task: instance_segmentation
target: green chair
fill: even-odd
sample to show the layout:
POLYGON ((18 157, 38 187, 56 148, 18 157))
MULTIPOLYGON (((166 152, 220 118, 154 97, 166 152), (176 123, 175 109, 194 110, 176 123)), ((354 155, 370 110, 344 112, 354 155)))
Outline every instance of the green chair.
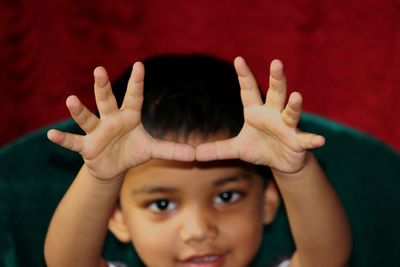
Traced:
MULTIPOLYGON (((372 138, 357 131, 309 114, 304 114, 299 128, 324 135, 327 139, 326 145, 314 152, 342 200, 349 217, 353 234, 353 250, 350 266, 359 267, 400 266, 400 192, 400 154, 372 138)), ((82 163, 80 156, 50 143, 46 137, 47 129, 43 128, 16 141, 2 148, 0 154, 0 266, 8 267, 23 266, 45 266, 43 255, 43 245, 46 232, 50 219, 58 203, 69 186, 82 163)), ((290 254, 294 247, 289 232, 288 223, 282 206, 275 222, 266 228, 261 249, 252 266, 260 267, 271 261, 279 255, 290 254)), ((109 234, 104 249, 104 255, 107 259, 127 262, 131 266, 140 266, 140 262, 130 245, 121 244, 109 234)), ((56 124, 51 127, 71 132, 80 132, 74 121, 69 120, 56 124)))

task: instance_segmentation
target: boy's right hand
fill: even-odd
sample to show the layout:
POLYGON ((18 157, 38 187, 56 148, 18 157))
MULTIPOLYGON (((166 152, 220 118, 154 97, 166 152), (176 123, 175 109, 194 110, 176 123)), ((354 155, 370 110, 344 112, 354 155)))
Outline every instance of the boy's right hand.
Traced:
POLYGON ((106 70, 102 67, 97 67, 94 71, 94 84, 96 103, 100 115, 100 119, 87 109, 76 96, 69 96, 66 103, 73 119, 87 135, 80 135, 67 133, 52 129, 47 133, 49 140, 61 146, 81 154, 90 172, 97 178, 105 180, 120 176, 130 168, 143 163, 153 158, 172 160, 191 161, 195 159, 195 150, 190 145, 164 141, 153 138, 144 128, 141 119, 141 111, 143 100, 144 66, 138 61, 133 67, 122 106, 119 110, 116 100, 112 92, 111 85, 106 70))

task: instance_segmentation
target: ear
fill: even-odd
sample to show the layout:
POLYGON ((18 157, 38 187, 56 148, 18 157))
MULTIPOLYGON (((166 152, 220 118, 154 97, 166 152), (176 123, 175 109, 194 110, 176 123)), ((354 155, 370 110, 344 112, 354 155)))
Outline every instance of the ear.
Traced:
POLYGON ((127 226, 125 222, 123 213, 119 207, 115 207, 114 211, 112 215, 109 220, 108 227, 109 229, 118 240, 123 243, 129 243, 131 240, 130 234, 127 226))
POLYGON ((280 198, 275 181, 271 179, 266 186, 266 188, 264 191, 264 208, 263 212, 264 224, 270 224, 275 219, 278 209, 280 205, 280 198))

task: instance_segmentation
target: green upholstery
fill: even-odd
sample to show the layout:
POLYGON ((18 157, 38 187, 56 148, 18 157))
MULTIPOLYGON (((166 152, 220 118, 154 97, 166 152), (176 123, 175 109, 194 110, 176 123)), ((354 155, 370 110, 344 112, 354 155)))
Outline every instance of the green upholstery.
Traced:
MULTIPOLYGON (((366 267, 371 266, 400 266, 400 207, 400 155, 386 146, 370 137, 351 129, 306 113, 302 118, 300 127, 305 130, 323 134, 328 140, 323 148, 315 150, 316 155, 342 199, 352 227, 354 247, 350 266, 366 267)), ((0 266, 8 267, 21 266, 44 266, 43 253, 43 243, 47 227, 54 209, 74 177, 82 162, 78 155, 61 148, 46 140, 46 129, 41 129, 0 149, 0 266)), ((282 207, 276 221, 265 229, 265 236, 261 250, 252 266, 261 266, 282 254, 290 253, 294 246, 289 234, 287 220, 282 207)), ((119 259, 127 262, 132 266, 138 266, 138 260, 130 245, 121 245, 109 234, 104 251, 106 258, 113 260, 119 259)), ((73 121, 66 121, 53 126, 59 129, 75 132, 79 130, 73 121)))

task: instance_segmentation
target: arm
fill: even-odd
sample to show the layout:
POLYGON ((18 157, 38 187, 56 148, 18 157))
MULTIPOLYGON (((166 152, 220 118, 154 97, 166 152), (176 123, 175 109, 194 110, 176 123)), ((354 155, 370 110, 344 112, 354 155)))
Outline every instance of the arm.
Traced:
POLYGON ((346 266, 347 261, 351 250, 351 235, 345 212, 337 195, 318 163, 312 154, 308 153, 306 162, 303 168, 298 173, 292 174, 281 173, 277 171, 273 171, 276 182, 280 190, 287 211, 292 233, 294 238, 297 250, 292 258, 291 267, 300 266, 346 266))
POLYGON ((302 98, 300 94, 294 91, 286 101, 287 88, 282 63, 275 59, 271 64, 269 86, 265 103, 262 101, 257 84, 250 70, 242 58, 236 58, 235 65, 241 87, 241 95, 244 108, 245 123, 239 135, 233 138, 199 146, 196 150, 196 160, 203 160, 237 158, 255 164, 265 165, 271 168, 287 209, 292 233, 296 246, 296 250, 291 262, 291 267, 301 266, 305 267, 316 266, 325 266, 340 267, 345 266, 351 250, 351 240, 349 226, 344 210, 338 197, 314 157, 309 150, 324 145, 325 139, 321 136, 300 131, 297 127, 302 111, 302 98))
POLYGON ((86 165, 83 165, 76 178, 60 203, 53 217, 47 233, 45 245, 45 255, 47 266, 107 266, 101 256, 104 240, 107 230, 107 224, 113 210, 119 191, 122 181, 122 177, 117 177, 108 181, 103 181, 98 179, 91 174, 86 165))
POLYGON ((142 63, 136 63, 133 68, 122 107, 118 109, 106 71, 100 67, 94 70, 96 103, 100 114, 100 119, 92 113, 74 96, 67 98, 67 105, 73 118, 87 134, 83 136, 52 130, 48 131, 48 138, 54 143, 81 154, 84 160, 84 164, 70 188, 61 201, 51 221, 45 244, 45 254, 46 262, 49 267, 58 266, 106 266, 105 261, 100 257, 106 232, 108 220, 114 208, 126 170, 153 158, 189 161, 194 160, 194 149, 187 145, 173 143, 154 139, 145 131, 141 122, 141 108, 143 100, 143 87, 144 69, 142 63))

